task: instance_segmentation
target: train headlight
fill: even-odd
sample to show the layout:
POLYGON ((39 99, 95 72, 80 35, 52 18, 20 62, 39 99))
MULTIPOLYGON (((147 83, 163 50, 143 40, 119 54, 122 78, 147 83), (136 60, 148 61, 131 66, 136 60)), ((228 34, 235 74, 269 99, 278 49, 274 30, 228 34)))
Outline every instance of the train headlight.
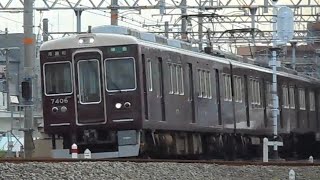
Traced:
POLYGON ((84 42, 84 40, 83 39, 79 39, 78 43, 79 41, 79 44, 83 44, 84 42))
POLYGON ((80 37, 78 41, 79 44, 90 44, 94 43, 95 39, 92 37, 80 37))
POLYGON ((122 106, 122 104, 120 103, 116 103, 115 106, 116 109, 120 109, 122 106))
POLYGON ((66 112, 67 111, 67 107, 66 106, 62 106, 61 108, 61 112, 66 112))
POLYGON ((57 107, 53 107, 52 110, 53 113, 57 113, 58 112, 58 108, 57 107))

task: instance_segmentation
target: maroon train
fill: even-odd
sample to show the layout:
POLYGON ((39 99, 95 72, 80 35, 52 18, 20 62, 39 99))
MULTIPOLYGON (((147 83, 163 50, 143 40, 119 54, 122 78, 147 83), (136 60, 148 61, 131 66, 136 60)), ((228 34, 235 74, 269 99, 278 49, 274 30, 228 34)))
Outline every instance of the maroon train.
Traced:
MULTIPOLYGON (((119 27, 112 27, 116 32, 130 35, 103 33, 108 31, 108 27, 97 27, 94 32, 50 41, 43 44, 40 51, 43 83, 43 107, 45 132, 52 135, 53 157, 70 157, 69 150, 73 143, 77 144, 81 154, 87 148, 93 152, 93 158, 138 156, 143 154, 164 155, 206 155, 230 157, 239 156, 246 157, 263 154, 258 150, 262 147, 262 138, 272 136, 271 102, 271 94, 272 70, 251 64, 192 51, 190 44, 145 33, 141 33, 119 27), (63 149, 56 148, 56 137, 63 137, 63 149)), ((319 156, 320 125, 319 120, 319 81, 285 72, 278 72, 279 111, 279 137, 285 145, 280 148, 280 155, 287 158, 296 155, 305 156, 319 156)))

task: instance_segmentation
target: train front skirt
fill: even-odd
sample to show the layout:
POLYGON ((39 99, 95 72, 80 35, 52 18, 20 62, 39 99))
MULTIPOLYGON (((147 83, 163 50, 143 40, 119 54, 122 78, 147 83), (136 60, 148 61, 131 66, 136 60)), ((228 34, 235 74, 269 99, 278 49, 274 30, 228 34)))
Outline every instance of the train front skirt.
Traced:
MULTIPOLYGON (((91 157, 93 159, 113 158, 122 157, 130 157, 137 156, 139 155, 140 141, 140 132, 135 130, 129 130, 125 131, 119 131, 117 132, 118 144, 118 151, 108 152, 91 153, 91 157)), ((72 157, 70 149, 52 149, 51 154, 52 158, 70 158, 72 157)), ((84 158, 84 154, 78 154, 78 158, 84 158)))

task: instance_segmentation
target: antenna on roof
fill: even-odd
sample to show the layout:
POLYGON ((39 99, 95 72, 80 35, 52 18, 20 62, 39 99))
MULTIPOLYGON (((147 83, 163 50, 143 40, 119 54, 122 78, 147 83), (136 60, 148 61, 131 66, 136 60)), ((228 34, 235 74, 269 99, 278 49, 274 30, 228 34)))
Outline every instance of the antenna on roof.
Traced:
POLYGON ((88 26, 88 33, 91 33, 92 31, 91 32, 92 26, 88 26))

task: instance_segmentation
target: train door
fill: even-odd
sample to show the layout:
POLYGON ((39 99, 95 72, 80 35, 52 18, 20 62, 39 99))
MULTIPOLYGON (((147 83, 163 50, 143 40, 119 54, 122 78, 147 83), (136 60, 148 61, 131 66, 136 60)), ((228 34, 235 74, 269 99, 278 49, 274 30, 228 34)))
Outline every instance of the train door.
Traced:
POLYGON ((75 113, 76 121, 77 125, 92 124, 101 124, 106 123, 104 100, 104 93, 103 89, 105 87, 102 74, 102 52, 96 49, 90 50, 81 50, 77 51, 73 54, 74 74, 75 99, 76 103, 76 109, 75 113))
POLYGON ((161 121, 166 121, 165 103, 164 94, 164 87, 163 70, 163 63, 162 58, 158 58, 158 77, 159 89, 158 93, 159 93, 157 97, 158 97, 159 100, 160 98, 161 107, 160 105, 161 112, 160 110, 161 114, 161 121))
MULTIPOLYGON (((188 113, 191 113, 191 119, 192 117, 191 121, 192 123, 196 123, 195 107, 194 96, 194 88, 193 73, 192 64, 190 63, 188 63, 187 70, 188 75, 187 73, 188 88, 189 86, 188 91, 188 101, 190 108, 188 111, 188 113)), ((189 115, 188 117, 190 117, 189 115)))
POLYGON ((217 69, 215 69, 215 78, 216 94, 216 101, 218 108, 218 125, 222 125, 221 109, 221 100, 220 85, 220 81, 219 70, 217 69))
POLYGON ((247 75, 244 75, 244 84, 245 100, 246 115, 247 127, 251 126, 250 125, 250 114, 249 99, 249 94, 248 89, 249 91, 248 84, 248 79, 247 75))

